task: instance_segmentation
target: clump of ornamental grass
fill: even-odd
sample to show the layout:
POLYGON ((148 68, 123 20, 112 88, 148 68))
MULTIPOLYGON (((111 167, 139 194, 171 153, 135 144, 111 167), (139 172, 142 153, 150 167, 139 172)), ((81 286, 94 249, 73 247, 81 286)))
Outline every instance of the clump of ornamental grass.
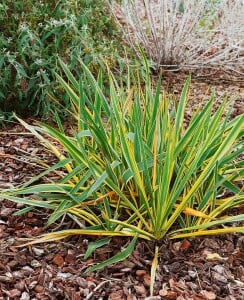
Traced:
POLYGON ((68 95, 73 109, 71 113, 77 122, 77 126, 72 135, 66 134, 57 116, 58 129, 42 123, 35 126, 29 125, 21 119, 16 118, 51 151, 57 156, 59 162, 21 186, 15 189, 1 191, 2 198, 27 205, 18 215, 36 207, 46 208, 51 211, 47 225, 57 222, 64 216, 68 216, 76 220, 78 228, 48 233, 39 237, 30 243, 37 243, 58 240, 71 235, 96 235, 104 238, 89 245, 85 258, 89 256, 96 248, 109 243, 114 236, 131 237, 129 245, 116 255, 106 261, 88 268, 87 272, 93 271, 124 259, 131 254, 138 239, 155 241, 155 256, 152 263, 151 280, 151 295, 155 278, 159 246, 165 238, 174 239, 199 236, 239 232, 244 232, 244 228, 239 225, 244 219, 244 215, 228 215, 231 208, 238 207, 244 203, 244 196, 237 183, 244 175, 243 161, 238 160, 243 148, 243 136, 244 114, 232 120, 224 112, 229 104, 224 100, 216 112, 212 112, 214 100, 213 95, 204 108, 193 114, 189 124, 185 126, 184 115, 189 91, 190 77, 185 83, 179 101, 170 106, 173 102, 161 90, 160 79, 154 92, 151 86, 148 67, 146 63, 147 77, 144 85, 131 81, 128 75, 127 86, 120 86, 108 69, 111 90, 104 92, 101 72, 96 80, 86 66, 81 62, 83 70, 86 75, 86 80, 77 80, 64 63, 60 62, 66 76, 66 80, 57 75, 57 79, 68 95), (58 172, 61 168, 61 178, 58 182, 38 184, 39 179, 50 171, 58 172))
POLYGON ((198 73, 206 69, 210 69, 234 72, 236 76, 244 73, 244 21, 243 16, 244 8, 244 4, 242 0, 233 1, 225 0, 203 0, 199 1, 187 0, 157 0, 153 1, 147 0, 123 0, 119 6, 114 0, 112 7, 114 14, 121 23, 125 33, 125 39, 140 57, 139 46, 144 50, 148 58, 153 62, 156 69, 161 67, 168 68, 172 70, 181 70, 179 69, 192 70, 197 69, 198 73))

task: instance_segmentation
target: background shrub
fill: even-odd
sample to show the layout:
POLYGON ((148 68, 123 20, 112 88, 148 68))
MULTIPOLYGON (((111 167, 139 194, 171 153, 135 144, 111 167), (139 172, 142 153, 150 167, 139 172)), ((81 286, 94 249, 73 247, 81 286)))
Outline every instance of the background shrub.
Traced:
MULTIPOLYGON (((103 0, 94 1, 90 0, 69 1, 65 0, 57 1, 46 1, 32 0, 20 1, 2 0, 0 6, 0 115, 14 110, 23 116, 30 114, 41 114, 46 117, 54 106, 48 99, 48 94, 61 94, 58 86, 54 81, 54 72, 58 72, 57 56, 61 57, 69 66, 72 72, 80 72, 77 62, 78 58, 82 59, 96 75, 102 56, 112 67, 119 51, 118 35, 113 21, 103 0)), ((63 98, 64 106, 68 103, 67 99, 63 98)))
POLYGON ((123 0, 120 8, 114 0, 114 11, 116 16, 119 9, 122 16, 122 26, 125 32, 125 37, 131 47, 140 55, 138 51, 138 45, 143 48, 148 58, 152 60, 156 69, 162 67, 176 70, 183 69, 191 70, 196 69, 199 74, 203 69, 220 69, 226 71, 234 71, 236 75, 244 74, 244 23, 243 18, 244 4, 242 0, 231 1, 227 0, 201 0, 197 1, 189 0, 158 0, 154 1, 146 0, 123 0))

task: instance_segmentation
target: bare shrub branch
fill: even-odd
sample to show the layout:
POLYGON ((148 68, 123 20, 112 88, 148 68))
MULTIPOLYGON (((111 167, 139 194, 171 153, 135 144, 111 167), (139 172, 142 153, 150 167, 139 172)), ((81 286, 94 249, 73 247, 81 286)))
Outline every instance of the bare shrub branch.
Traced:
POLYGON ((136 52, 139 56, 138 46, 142 47, 149 59, 151 59, 157 69, 161 67, 168 67, 173 70, 182 69, 198 69, 198 71, 205 69, 219 69, 225 71, 233 71, 237 74, 244 74, 244 0, 143 0, 123 0, 121 5, 113 3, 112 9, 125 32, 125 39, 136 52))

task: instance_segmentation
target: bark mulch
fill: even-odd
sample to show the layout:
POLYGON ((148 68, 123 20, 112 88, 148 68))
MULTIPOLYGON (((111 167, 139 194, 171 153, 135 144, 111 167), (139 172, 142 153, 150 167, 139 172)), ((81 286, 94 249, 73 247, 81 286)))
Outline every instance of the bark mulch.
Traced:
MULTIPOLYGON (((20 216, 12 215, 22 207, 0 198, 0 300, 11 299, 31 300, 38 299, 70 299, 74 300, 85 299, 133 300, 150 299, 175 299, 179 300, 222 299, 235 300, 244 299, 244 236, 237 234, 213 237, 206 237, 175 241, 163 241, 159 243, 160 249, 159 263, 154 290, 154 296, 150 297, 149 287, 150 281, 150 271, 153 255, 154 244, 139 241, 132 255, 125 261, 90 274, 84 274, 87 267, 104 260, 121 251, 130 240, 115 237, 109 245, 97 250, 90 258, 84 261, 84 254, 88 246, 94 239, 84 236, 73 236, 62 241, 23 247, 15 247, 21 244, 20 238, 32 237, 48 231, 75 227, 72 221, 68 219, 49 228, 44 228, 49 212, 37 209, 20 216)), ((38 160, 44 159, 51 164, 56 160, 51 154, 47 154, 39 143, 33 136, 26 134, 20 125, 14 124, 3 129, 0 138, 0 188, 9 188, 20 184, 38 174, 42 170, 38 165, 38 160)), ((229 88, 223 85, 215 87, 219 92, 219 99, 226 93, 232 96, 237 94, 234 115, 243 113, 243 90, 241 86, 232 84, 229 88)), ((203 83, 199 85, 192 86, 193 93, 192 102, 196 101, 209 92, 209 83, 203 83)), ((177 94, 181 87, 177 85, 182 83, 176 78, 172 78, 174 86, 170 93, 177 94)), ((55 180, 55 174, 51 174, 51 179, 55 180)))

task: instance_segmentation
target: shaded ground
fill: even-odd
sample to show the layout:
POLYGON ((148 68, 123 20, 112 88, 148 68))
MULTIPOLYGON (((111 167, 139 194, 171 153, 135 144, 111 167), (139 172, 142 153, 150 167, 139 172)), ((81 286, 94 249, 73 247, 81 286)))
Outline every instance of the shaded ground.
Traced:
MULTIPOLYGON (((115 254, 127 245, 127 239, 114 238, 111 244, 98 250, 92 257, 85 261, 83 257, 88 245, 93 240, 88 237, 72 237, 61 242, 37 245, 31 247, 19 248, 14 247, 20 243, 19 238, 35 236, 45 231, 44 226, 49 214, 38 209, 21 216, 12 216, 22 206, 3 200, 0 204, 0 299, 19 299, 24 300, 33 299, 104 299, 115 300, 124 299, 128 300, 151 299, 191 299, 195 300, 204 299, 227 299, 231 300, 244 298, 244 237, 236 234, 217 237, 208 237, 179 241, 165 241, 160 244, 160 256, 154 292, 155 297, 149 297, 150 270, 153 254, 153 245, 140 241, 132 255, 126 261, 89 275, 83 274, 86 268, 115 254)), ((0 188, 9 188, 24 182, 40 172, 36 160, 45 158, 50 164, 55 161, 55 157, 44 152, 38 141, 30 135, 17 133, 23 133, 23 128, 19 125, 14 125, 1 130, 6 132, 0 134, 0 188), (32 160, 30 165, 30 156, 32 160)), ((243 112, 243 87, 240 83, 229 85, 222 83, 214 86, 217 96, 217 100, 221 101, 225 95, 232 97, 236 95, 235 107, 233 116, 243 112)), ((208 82, 200 82, 196 84, 193 78, 192 91, 189 107, 189 115, 192 108, 203 98, 207 98, 211 90, 208 82)), ((176 75, 171 75, 168 82, 164 81, 164 85, 169 87, 170 93, 177 95, 180 91, 184 77, 176 75)), ((76 226, 69 220, 64 220, 63 225, 57 224, 48 230, 54 230, 76 226)), ((51 174, 46 180, 55 180, 55 174, 51 174)))

